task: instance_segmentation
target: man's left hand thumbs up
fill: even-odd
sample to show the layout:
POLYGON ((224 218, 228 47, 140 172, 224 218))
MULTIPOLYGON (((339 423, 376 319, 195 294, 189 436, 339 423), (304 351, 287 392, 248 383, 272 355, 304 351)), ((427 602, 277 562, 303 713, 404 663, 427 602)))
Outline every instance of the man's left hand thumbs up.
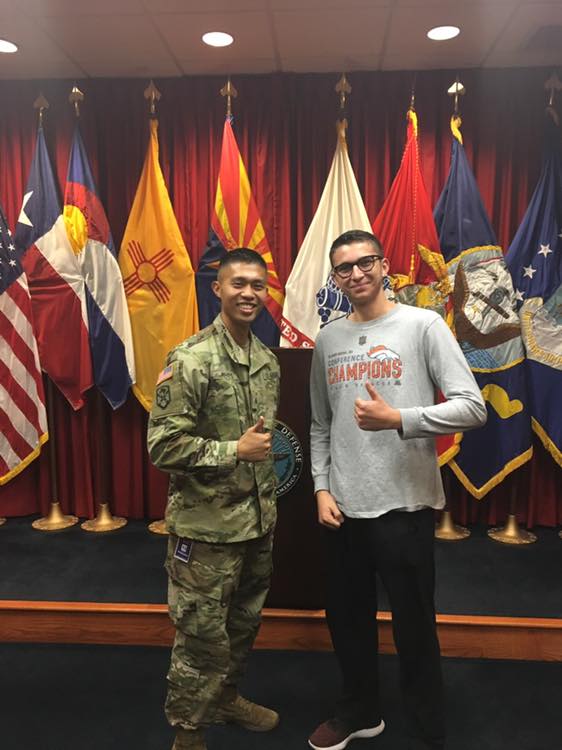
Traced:
POLYGON ((366 389, 370 398, 367 400, 356 398, 355 405, 354 416, 359 428, 363 430, 373 431, 389 429, 401 429, 401 420, 400 411, 387 404, 370 382, 366 382, 366 389))

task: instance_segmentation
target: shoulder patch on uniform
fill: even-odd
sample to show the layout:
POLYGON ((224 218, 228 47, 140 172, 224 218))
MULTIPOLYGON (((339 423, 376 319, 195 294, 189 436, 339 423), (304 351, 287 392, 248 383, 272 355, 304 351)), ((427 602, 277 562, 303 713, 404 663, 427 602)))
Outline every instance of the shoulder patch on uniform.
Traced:
POLYGON ((169 385, 160 385, 156 391, 156 402, 160 409, 165 409, 169 404, 171 400, 171 391, 169 385))
POLYGON ((160 374, 157 380, 153 406, 151 414, 153 418, 157 419, 162 417, 178 415, 185 412, 185 397, 182 390, 181 380, 182 370, 181 363, 176 360, 165 367, 160 374))
POLYGON ((161 371, 158 377, 156 384, 157 386, 166 380, 170 379, 173 375, 173 366, 174 365, 170 364, 161 371))

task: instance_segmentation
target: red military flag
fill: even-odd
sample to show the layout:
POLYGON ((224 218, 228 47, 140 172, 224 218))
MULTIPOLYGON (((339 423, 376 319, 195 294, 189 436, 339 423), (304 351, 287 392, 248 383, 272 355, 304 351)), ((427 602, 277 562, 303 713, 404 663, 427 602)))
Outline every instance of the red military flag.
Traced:
MULTIPOLYGON (((436 227, 420 167, 417 114, 411 109, 407 113, 408 121, 406 143, 400 166, 386 199, 372 226, 374 234, 381 240, 386 256, 390 261, 390 273, 393 290, 399 302, 432 309, 442 315, 451 324, 450 288, 446 263, 440 250, 436 227)), ((439 465, 445 464, 458 453, 460 434, 436 438, 439 465)))

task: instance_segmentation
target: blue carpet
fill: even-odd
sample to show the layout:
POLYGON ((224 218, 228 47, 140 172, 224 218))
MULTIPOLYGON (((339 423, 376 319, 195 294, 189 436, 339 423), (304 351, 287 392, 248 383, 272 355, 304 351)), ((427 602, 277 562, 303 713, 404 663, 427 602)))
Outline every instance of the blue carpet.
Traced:
MULTIPOLYGON (((0 530, 0 599, 160 603, 166 601, 166 577, 163 568, 166 539, 149 533, 145 522, 133 521, 119 531, 108 534, 88 534, 76 526, 68 530, 51 534, 37 532, 31 526, 31 518, 9 520, 0 530)), ((560 572, 562 568, 562 542, 555 529, 539 529, 537 544, 519 547, 498 544, 487 538, 485 527, 474 527, 470 539, 457 543, 437 542, 436 547, 437 586, 436 591, 437 611, 444 614, 462 614, 562 618, 562 597, 560 593, 560 572)), ((267 606, 298 608, 302 602, 290 601, 291 587, 277 585, 288 574, 279 563, 274 572, 274 579, 267 606), (280 589, 290 592, 280 595, 280 589)), ((310 594, 310 608, 323 607, 324 574, 321 561, 314 558, 309 561, 316 584, 310 594)), ((381 585, 380 609, 389 608, 381 585)))
MULTIPOLYGON (((170 750, 173 737, 162 712, 169 652, 165 649, 130 647, 34 645, 1 644, 0 649, 0 745, 3 750, 170 750)), ((443 661, 447 693, 448 750, 559 750, 562 746, 562 723, 560 712, 562 665, 553 663, 448 659, 443 661)), ((329 716, 340 687, 333 654, 259 651, 252 654, 244 687, 245 694, 280 710, 281 724, 271 733, 255 734, 232 727, 214 727, 208 733, 208 750, 305 750, 307 737, 317 724, 329 716)), ((405 750, 396 657, 381 657, 381 683, 384 687, 383 706, 387 729, 379 738, 352 742, 351 750, 405 750)))

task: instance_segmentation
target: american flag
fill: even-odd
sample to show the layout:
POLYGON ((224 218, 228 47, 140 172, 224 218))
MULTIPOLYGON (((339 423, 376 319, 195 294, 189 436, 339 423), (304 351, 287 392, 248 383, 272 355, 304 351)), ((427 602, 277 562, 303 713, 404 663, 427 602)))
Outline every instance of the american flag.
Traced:
POLYGON ((6 483, 26 467, 39 453, 42 445, 48 438, 45 399, 37 346, 33 325, 31 305, 27 279, 21 265, 21 251, 14 242, 3 213, 0 208, 0 485, 6 483))

